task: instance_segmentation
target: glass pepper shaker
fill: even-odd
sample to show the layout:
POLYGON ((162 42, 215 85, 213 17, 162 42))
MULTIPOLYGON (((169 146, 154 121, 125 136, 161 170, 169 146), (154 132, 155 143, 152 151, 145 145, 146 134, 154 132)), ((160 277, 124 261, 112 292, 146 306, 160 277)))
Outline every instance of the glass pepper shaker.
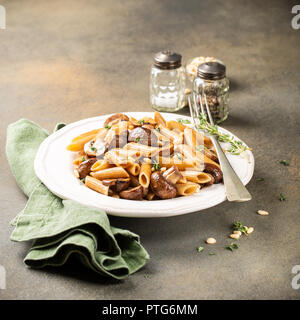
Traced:
POLYGON ((205 105, 205 96, 210 109, 210 111, 215 123, 219 123, 223 121, 228 117, 229 111, 228 101, 229 89, 229 81, 226 77, 226 68, 224 64, 217 62, 205 62, 207 63, 200 64, 197 69, 197 75, 194 80, 193 84, 193 88, 194 94, 198 95, 202 101, 203 105, 205 105))
POLYGON ((185 76, 185 72, 182 63, 182 55, 167 50, 157 53, 154 57, 154 62, 151 69, 150 82, 150 99, 153 109, 160 111, 172 112, 177 111, 184 107, 185 76))

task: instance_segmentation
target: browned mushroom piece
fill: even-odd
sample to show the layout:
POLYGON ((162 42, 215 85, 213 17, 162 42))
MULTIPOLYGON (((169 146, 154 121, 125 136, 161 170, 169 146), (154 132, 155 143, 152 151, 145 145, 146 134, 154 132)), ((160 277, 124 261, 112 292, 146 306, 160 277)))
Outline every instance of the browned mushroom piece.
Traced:
POLYGON ((169 182, 173 184, 176 184, 179 180, 183 178, 182 174, 180 172, 177 167, 178 166, 172 166, 163 173, 164 178, 169 182))
POLYGON ((216 154, 213 150, 205 149, 204 152, 205 155, 212 160, 218 163, 219 163, 219 160, 216 154))
POLYGON ((142 200, 143 198, 143 188, 141 185, 134 188, 130 188, 126 190, 121 191, 119 194, 121 198, 131 200, 142 200))
POLYGON ((80 164, 77 170, 79 174, 79 178, 82 179, 86 177, 90 173, 92 165, 97 161, 97 158, 91 158, 85 161, 80 164))
POLYGON ((100 138, 96 139, 98 140, 91 140, 84 145, 84 151, 89 157, 93 157, 102 158, 107 150, 104 141, 100 138))
POLYGON ((175 186, 171 183, 167 181, 161 172, 157 171, 156 171, 151 174, 150 185, 153 192, 157 196, 162 199, 168 199, 176 197, 177 193, 177 190, 175 186))
POLYGON ((118 120, 123 121, 129 121, 129 119, 125 114, 117 113, 113 115, 106 119, 106 121, 104 123, 104 127, 108 126, 112 121, 120 119, 118 120))
POLYGON ((137 127, 135 128, 129 132, 128 138, 128 142, 136 142, 144 145, 153 146, 157 146, 157 137, 150 129, 143 127, 137 127))
POLYGON ((209 163, 205 162, 204 165, 204 172, 208 173, 213 176, 215 185, 216 184, 222 182, 223 178, 223 175, 221 169, 216 165, 212 163, 209 163))
POLYGON ((105 186, 109 186, 111 190, 116 191, 114 192, 118 193, 122 191, 125 190, 129 187, 130 183, 130 178, 118 178, 116 179, 106 179, 102 180, 102 182, 105 186))

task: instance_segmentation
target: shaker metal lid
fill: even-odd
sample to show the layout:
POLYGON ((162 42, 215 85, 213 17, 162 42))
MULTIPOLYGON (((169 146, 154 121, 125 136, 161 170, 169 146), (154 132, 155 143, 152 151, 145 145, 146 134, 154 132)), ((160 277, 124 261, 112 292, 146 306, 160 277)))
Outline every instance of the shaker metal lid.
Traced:
POLYGON ((197 69, 197 74, 200 78, 212 80, 216 80, 224 78, 226 75, 226 67, 224 64, 217 62, 206 62, 204 63, 199 65, 197 69))
POLYGON ((162 69, 175 69, 180 67, 181 65, 182 57, 181 55, 174 52, 172 52, 169 50, 164 50, 166 51, 162 51, 155 54, 154 59, 154 65, 159 68, 162 69))

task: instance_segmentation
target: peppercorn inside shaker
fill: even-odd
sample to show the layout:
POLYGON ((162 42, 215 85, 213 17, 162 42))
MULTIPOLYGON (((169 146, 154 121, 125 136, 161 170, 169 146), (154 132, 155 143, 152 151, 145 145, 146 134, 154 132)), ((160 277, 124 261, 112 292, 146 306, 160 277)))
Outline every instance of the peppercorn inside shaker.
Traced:
POLYGON ((228 100, 229 90, 229 81, 226 77, 226 69, 225 65, 218 62, 207 62, 198 66, 197 75, 193 83, 193 92, 199 98, 197 99, 202 99, 202 102, 205 107, 205 96, 208 105, 210 109, 211 114, 215 123, 219 123, 227 119, 229 112, 228 100))
POLYGON ((185 72, 182 63, 182 55, 167 50, 157 53, 154 57, 154 62, 151 69, 150 82, 150 99, 153 109, 160 111, 174 112, 179 110, 184 107, 185 76, 185 72))

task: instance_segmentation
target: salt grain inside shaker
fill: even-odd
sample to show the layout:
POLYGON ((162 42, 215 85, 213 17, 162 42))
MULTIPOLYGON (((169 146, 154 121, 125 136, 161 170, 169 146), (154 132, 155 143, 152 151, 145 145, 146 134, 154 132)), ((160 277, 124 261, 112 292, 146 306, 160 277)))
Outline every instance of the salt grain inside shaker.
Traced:
POLYGON ((150 82, 150 101, 154 109, 160 111, 174 112, 184 107, 185 76, 185 72, 182 63, 182 55, 167 50, 157 53, 154 57, 154 62, 151 69, 150 82))

